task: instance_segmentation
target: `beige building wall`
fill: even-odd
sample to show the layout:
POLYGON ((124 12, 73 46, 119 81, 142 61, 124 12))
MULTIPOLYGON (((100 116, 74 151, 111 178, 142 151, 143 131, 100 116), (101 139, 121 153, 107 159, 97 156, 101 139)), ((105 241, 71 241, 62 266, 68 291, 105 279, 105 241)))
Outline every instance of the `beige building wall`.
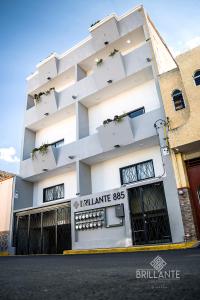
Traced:
POLYGON ((200 114, 200 86, 196 86, 194 82, 193 75, 196 70, 200 69, 200 46, 178 56, 176 59, 179 67, 161 75, 160 78, 161 93, 163 98, 164 107, 166 112, 166 115, 169 119, 169 124, 170 128, 169 135, 169 140, 171 148, 177 148, 181 146, 196 142, 200 140, 200 122, 199 118, 200 114), (182 91, 185 102, 186 108, 175 112, 175 110, 171 95, 174 89, 179 89, 182 91))
POLYGON ((6 251, 8 251, 9 241, 10 224, 11 218, 12 203, 13 193, 13 178, 11 178, 0 182, 0 253, 6 251))

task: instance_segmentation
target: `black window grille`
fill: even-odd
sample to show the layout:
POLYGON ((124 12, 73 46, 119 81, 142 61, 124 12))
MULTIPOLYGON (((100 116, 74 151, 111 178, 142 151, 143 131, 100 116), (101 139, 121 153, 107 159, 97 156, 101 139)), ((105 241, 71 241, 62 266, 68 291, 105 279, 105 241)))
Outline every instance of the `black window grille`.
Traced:
POLYGON ((64 197, 64 184, 65 183, 54 186, 43 189, 43 202, 47 202, 56 200, 63 199, 64 197))
POLYGON ((172 96, 174 104, 175 110, 177 110, 175 111, 180 110, 185 108, 185 104, 183 96, 181 91, 177 89, 173 91, 172 96))
POLYGON ((141 108, 134 110, 128 113, 128 115, 130 118, 134 118, 141 115, 145 113, 145 109, 146 108, 142 107, 141 108))
POLYGON ((120 167, 120 172, 121 184, 127 184, 146 179, 155 177, 153 162, 154 161, 151 160, 147 161, 132 165, 121 168, 120 167))
POLYGON ((200 70, 196 70, 198 71, 195 71, 194 75, 193 78, 194 76, 195 85, 198 86, 200 85, 200 70))

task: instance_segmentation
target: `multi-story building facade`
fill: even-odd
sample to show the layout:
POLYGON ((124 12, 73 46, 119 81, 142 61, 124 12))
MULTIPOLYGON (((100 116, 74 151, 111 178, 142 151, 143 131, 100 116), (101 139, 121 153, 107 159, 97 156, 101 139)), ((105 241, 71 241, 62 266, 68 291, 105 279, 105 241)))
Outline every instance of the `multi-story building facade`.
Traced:
POLYGON ((185 240, 185 236, 172 162, 169 154, 166 133, 167 126, 160 91, 158 75, 176 67, 176 63, 152 22, 141 5, 120 18, 113 14, 91 26, 89 37, 62 55, 53 54, 37 65, 37 71, 27 78, 28 86, 20 174, 22 178, 15 203, 15 237, 14 242, 18 253, 60 253, 67 249, 84 249, 104 247, 126 247, 134 245, 173 242, 181 242, 185 240))
POLYGON ((161 75, 160 78, 160 83, 164 106, 169 124, 169 140, 174 168, 175 172, 181 207, 184 225, 186 233, 189 238, 200 238, 200 124, 199 119, 200 109, 200 105, 199 101, 200 97, 200 46, 199 46, 176 57, 177 67, 168 72, 161 75))

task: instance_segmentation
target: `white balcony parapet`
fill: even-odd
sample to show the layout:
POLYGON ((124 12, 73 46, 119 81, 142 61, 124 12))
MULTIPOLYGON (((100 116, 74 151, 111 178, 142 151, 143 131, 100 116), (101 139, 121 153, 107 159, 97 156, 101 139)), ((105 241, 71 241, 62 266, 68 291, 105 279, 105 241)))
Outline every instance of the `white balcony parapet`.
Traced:
POLYGON ((102 128, 109 131, 109 134, 116 133, 116 138, 112 135, 112 144, 109 145, 101 143, 108 138, 108 132, 103 131, 86 137, 66 145, 60 148, 54 148, 50 150, 47 156, 44 156, 44 161, 40 162, 29 158, 21 161, 20 170, 21 177, 25 179, 34 179, 39 175, 43 176, 44 169, 48 169, 49 171, 64 167, 69 167, 79 161, 85 160, 89 160, 95 157, 97 158, 103 154, 105 159, 107 153, 112 152, 114 156, 119 151, 130 145, 134 146, 140 143, 140 141, 147 141, 152 138, 156 137, 157 134, 154 125, 155 121, 159 119, 161 115, 161 109, 157 109, 132 119, 125 118, 124 123, 118 124, 114 131, 108 128, 102 128), (116 152, 115 145, 122 145, 116 152), (120 130, 120 134, 118 134, 116 129, 120 130), (102 140, 100 139, 102 134, 102 140))
POLYGON ((45 101, 41 101, 41 105, 36 106, 31 108, 26 111, 25 122, 25 126, 31 128, 31 125, 38 122, 45 117, 45 113, 49 113, 50 115, 56 112, 58 107, 58 111, 65 108, 73 103, 77 101, 81 101, 88 98, 106 88, 112 89, 113 85, 113 92, 116 87, 115 83, 125 79, 129 76, 131 76, 142 70, 151 66, 151 52, 149 41, 138 48, 127 54, 123 56, 119 53, 115 54, 113 57, 109 57, 105 60, 104 60, 100 66, 96 67, 94 73, 89 76, 82 79, 59 93, 54 92, 54 99, 49 99, 48 96, 41 97, 43 98, 47 97, 45 101), (74 100, 73 96, 76 96, 74 100), (147 60, 148 57, 150 60, 147 60), (45 108, 46 103, 47 107, 45 108))
POLYGON ((40 172, 51 170, 55 168, 56 166, 56 152, 54 147, 49 145, 45 153, 41 153, 40 151, 36 151, 35 153, 30 156, 32 156, 31 161, 32 159, 32 164, 34 172, 37 173, 42 173, 40 172))
POLYGON ((80 62, 93 55, 105 47, 107 42, 111 44, 120 38, 140 27, 145 23, 144 13, 141 5, 136 8, 123 16, 119 17, 113 14, 107 17, 102 20, 97 24, 89 29, 91 35, 64 53, 60 55, 54 53, 37 65, 37 71, 31 76, 27 76, 28 86, 28 93, 31 93, 43 85, 48 82, 48 78, 52 79, 64 72, 73 66, 80 63, 80 62))
POLYGON ((122 118, 121 119, 120 117, 118 121, 112 121, 107 124, 101 126, 97 128, 99 138, 103 151, 108 151, 116 147, 116 148, 130 144, 134 142, 134 135, 133 128, 131 120, 128 116, 122 118))

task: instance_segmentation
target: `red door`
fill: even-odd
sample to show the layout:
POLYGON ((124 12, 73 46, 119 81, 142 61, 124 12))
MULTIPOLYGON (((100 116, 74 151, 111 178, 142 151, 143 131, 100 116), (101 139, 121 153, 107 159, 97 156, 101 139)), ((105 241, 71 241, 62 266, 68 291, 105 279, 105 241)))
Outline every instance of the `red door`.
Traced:
POLYGON ((187 162, 187 169, 190 186, 192 199, 191 198, 192 204, 193 212, 195 224, 196 225, 197 235, 198 239, 200 239, 200 158, 198 159, 192 160, 187 162))

